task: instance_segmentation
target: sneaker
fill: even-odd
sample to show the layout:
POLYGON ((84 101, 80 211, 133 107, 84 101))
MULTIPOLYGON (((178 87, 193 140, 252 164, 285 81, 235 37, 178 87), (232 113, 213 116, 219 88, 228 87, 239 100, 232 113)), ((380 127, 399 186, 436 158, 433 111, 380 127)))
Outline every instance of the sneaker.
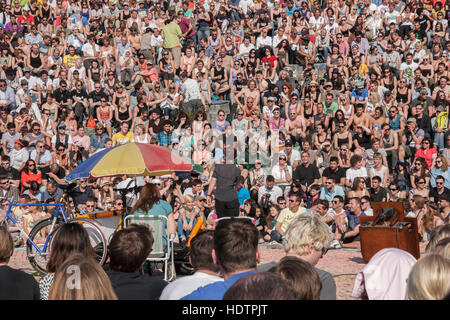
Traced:
POLYGON ((340 249, 342 248, 342 244, 337 240, 333 240, 331 244, 329 249, 340 249))

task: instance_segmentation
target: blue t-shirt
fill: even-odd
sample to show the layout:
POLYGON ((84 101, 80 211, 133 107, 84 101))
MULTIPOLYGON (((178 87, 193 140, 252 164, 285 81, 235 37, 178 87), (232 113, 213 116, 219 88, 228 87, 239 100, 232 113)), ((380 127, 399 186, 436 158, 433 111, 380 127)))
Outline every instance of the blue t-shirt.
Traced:
MULTIPOLYGON (((164 200, 160 200, 159 202, 154 204, 152 208, 145 213, 140 209, 138 209, 134 212, 137 214, 158 215, 163 215, 167 217, 173 211, 171 206, 168 202, 164 200)), ((163 233, 163 246, 165 247, 167 244, 167 237, 165 233, 163 233)), ((164 229, 166 228, 165 221, 163 222, 164 229)))
POLYGON ((353 90, 351 94, 351 97, 355 97, 357 104, 358 102, 362 103, 368 96, 368 90, 364 88, 360 95, 357 90, 353 90))
POLYGON ((215 282, 197 289, 188 295, 179 300, 222 300, 225 293, 237 280, 246 275, 256 273, 256 271, 246 271, 248 272, 239 273, 234 275, 227 280, 223 281, 215 282))
POLYGON ((248 199, 250 199, 250 194, 247 188, 241 188, 238 193, 238 198, 240 206, 241 205, 243 205, 244 201, 248 199))

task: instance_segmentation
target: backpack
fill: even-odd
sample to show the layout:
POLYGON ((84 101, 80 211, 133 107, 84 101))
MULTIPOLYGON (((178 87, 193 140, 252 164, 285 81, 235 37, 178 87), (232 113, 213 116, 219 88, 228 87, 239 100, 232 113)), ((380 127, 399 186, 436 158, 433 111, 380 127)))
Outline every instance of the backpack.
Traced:
POLYGON ((446 129, 447 129, 447 126, 448 116, 447 112, 441 112, 436 116, 436 120, 434 126, 435 128, 446 129))

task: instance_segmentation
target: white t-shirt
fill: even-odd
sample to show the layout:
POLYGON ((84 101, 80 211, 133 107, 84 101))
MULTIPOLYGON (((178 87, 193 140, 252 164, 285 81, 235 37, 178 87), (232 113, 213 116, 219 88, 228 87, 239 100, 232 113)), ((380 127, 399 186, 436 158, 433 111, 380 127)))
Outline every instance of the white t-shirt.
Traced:
POLYGON ((223 278, 216 276, 211 275, 201 272, 197 272, 192 275, 180 278, 170 283, 165 287, 160 296, 159 300, 180 300, 180 299, 196 290, 198 288, 219 281, 223 281, 223 278))
POLYGON ((356 170, 352 168, 347 169, 346 174, 346 179, 353 183, 354 179, 360 177, 364 177, 364 178, 368 177, 366 168, 364 167, 359 168, 361 169, 356 170))
POLYGON ((239 47, 239 54, 242 56, 248 56, 249 52, 253 49, 255 49, 255 47, 254 45, 250 43, 248 46, 248 48, 243 42, 239 47))
MULTIPOLYGON (((273 165, 272 172, 271 170, 272 175, 275 179, 284 180, 286 179, 286 174, 284 170, 281 173, 279 165, 275 165, 274 167, 273 165)), ((290 166, 287 167, 288 169, 289 174, 292 178, 292 167, 290 166)), ((279 183, 276 185, 288 185, 288 183, 279 183)))
MULTIPOLYGON (((291 154, 289 161, 289 162, 291 165, 296 161, 298 160, 299 162, 301 159, 301 155, 299 151, 295 149, 292 149, 291 154)), ((287 152, 284 150, 283 152, 287 155, 287 152)))

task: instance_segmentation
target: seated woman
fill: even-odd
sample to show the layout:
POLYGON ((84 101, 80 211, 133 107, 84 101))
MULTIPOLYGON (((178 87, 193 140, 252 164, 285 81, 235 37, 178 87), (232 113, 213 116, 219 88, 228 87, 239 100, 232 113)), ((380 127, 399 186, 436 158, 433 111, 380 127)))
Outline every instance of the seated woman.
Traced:
POLYGON ((364 196, 369 196, 370 198, 370 194, 367 189, 365 183, 365 178, 361 177, 359 177, 354 179, 352 189, 348 192, 347 197, 349 198, 353 198, 355 197, 360 198, 364 196))
MULTIPOLYGON (((23 222, 23 228, 25 232, 29 234, 34 227, 41 221, 50 216, 44 212, 40 206, 27 206, 27 213, 22 216, 23 222)), ((44 243, 46 238, 48 234, 45 234, 43 229, 41 229, 40 233, 34 238, 34 242, 39 243, 44 243)), ((32 204, 36 204, 40 202, 35 199, 29 201, 32 204)))
MULTIPOLYGON (((181 242, 182 242, 188 239, 193 229, 197 222, 197 217, 201 216, 201 212, 199 208, 195 206, 193 197, 189 195, 183 196, 184 205, 180 207, 179 212, 179 217, 177 227, 177 231, 181 242)), ((200 217, 205 221, 207 220, 203 217, 200 217)))
POLYGON ((39 183, 37 184, 42 184, 42 176, 41 171, 36 169, 36 164, 34 160, 28 160, 21 174, 21 194, 26 189, 30 188, 30 181, 35 181, 39 183))

